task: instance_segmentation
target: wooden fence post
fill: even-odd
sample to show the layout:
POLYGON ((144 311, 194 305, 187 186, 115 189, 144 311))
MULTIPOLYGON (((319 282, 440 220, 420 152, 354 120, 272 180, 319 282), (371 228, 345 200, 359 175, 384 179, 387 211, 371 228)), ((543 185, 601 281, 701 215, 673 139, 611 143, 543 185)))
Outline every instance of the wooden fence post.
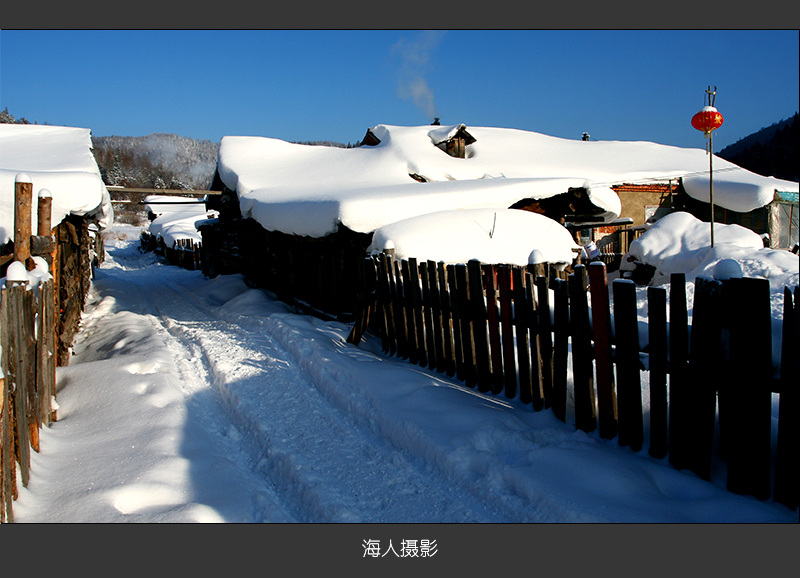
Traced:
POLYGON ((639 359, 640 349, 636 306, 635 283, 626 279, 618 279, 613 282, 614 319, 616 338, 616 365, 619 435, 619 445, 629 445, 634 451, 639 451, 643 444, 643 416, 639 359))
POLYGON ((597 392, 599 435, 606 439, 613 439, 617 434, 617 404, 614 380, 614 373, 612 355, 612 330, 611 326, 609 292, 605 265, 601 262, 591 262, 588 268, 589 284, 592 308, 592 326, 593 330, 597 392))
POLYGON ((465 370, 463 336, 462 326, 464 322, 461 310, 462 308, 456 276, 456 265, 449 263, 446 267, 446 278, 448 287, 449 303, 449 309, 451 317, 454 346, 455 368, 455 377, 462 381, 466 380, 465 370))
POLYGON ((484 276, 484 283, 486 290, 487 314, 487 320, 489 331, 489 339, 491 356, 492 384, 491 389, 493 394, 498 394, 503 391, 503 367, 500 328, 499 306, 497 296, 495 276, 495 267, 489 264, 483 266, 484 276))
POLYGON ((470 295, 470 307, 472 323, 472 339, 474 344, 477 386, 479 391, 485 393, 491 390, 491 362, 489 350, 487 322, 488 316, 486 301, 484 297, 484 286, 481 265, 478 260, 470 260, 467 264, 467 271, 469 279, 470 295))
MULTIPOLYGON (((531 303, 527 301, 524 270, 519 267, 513 267, 511 271, 512 277, 512 296, 514 305, 513 312, 513 324, 516 337, 517 361, 520 396, 520 401, 526 404, 534 402, 534 388, 530 356, 531 352, 530 331, 530 323, 529 318, 532 313, 531 303)), ((536 397, 541 398, 537 393, 536 397)))
POLYGON ((784 288, 784 309, 782 333, 779 412, 778 436, 776 453, 775 479, 773 492, 774 500, 792 509, 797 509, 800 501, 800 474, 798 470, 797 457, 800 452, 800 424, 797 417, 800 413, 800 405, 798 398, 800 375, 800 357, 797 353, 800 345, 800 313, 798 309, 799 288, 795 287, 793 301, 791 290, 784 288))
POLYGON ((435 352, 436 370, 442 373, 446 372, 446 356, 444 342, 444 323, 440 287, 437 264, 433 261, 427 261, 428 281, 428 288, 430 296, 430 304, 433 335, 433 347, 435 352))
POLYGON ((667 290, 663 287, 652 287, 647 288, 648 311, 649 360, 650 380, 650 441, 649 454, 656 458, 664 458, 668 452, 668 413, 669 409, 667 391, 668 352, 667 323, 667 290))
MULTIPOLYGON (((10 390, 12 386, 10 367, 10 338, 8 330, 2 330, 0 334, 0 361, 4 377, 0 378, 1 395, 0 400, 0 522, 13 522, 13 500, 17 497, 16 476, 16 463, 14 453, 15 441, 15 430, 13 426, 13 418, 12 395, 10 390)), ((9 315, 8 290, 0 287, 0 328, 9 328, 9 315)))
POLYGON ((585 265, 578 265, 568 277, 569 296, 570 332, 572 339, 572 355, 574 398, 576 428, 590 433, 597 428, 593 371, 593 357, 591 346, 590 324, 588 310, 588 297, 586 291, 586 284, 585 265))
POLYGON ((28 176, 24 174, 18 174, 16 178, 15 187, 14 240, 14 260, 22 263, 30 270, 29 262, 31 255, 30 248, 31 228, 32 224, 31 222, 32 184, 28 176))
POLYGON ((726 281, 726 290, 730 291, 731 302, 737 311, 730 316, 730 377, 727 381, 723 407, 726 411, 720 414, 720 426, 722 434, 728 438, 728 489, 736 493, 752 495, 764 500, 770 496, 771 425, 771 380, 767 378, 772 374, 770 290, 768 280, 759 278, 737 278, 726 281))
POLYGON ((703 479, 710 480, 711 464, 717 407, 716 386, 724 367, 721 349, 721 300, 720 282, 707 277, 698 277, 695 283, 693 314, 692 318, 687 379, 687 385, 691 394, 691 402, 687 407, 687 436, 690 441, 686 455, 687 460, 686 467, 703 479))
POLYGON ((434 323, 434 317, 433 300, 430 279, 430 274, 428 268, 428 261, 421 261, 418 266, 420 278, 422 305, 423 309, 422 313, 425 337, 425 348, 427 359, 427 365, 429 369, 436 370, 438 362, 436 343, 436 331, 434 323))
POLYGON ((510 268, 506 265, 496 265, 497 282, 499 291, 501 335, 505 393, 508 398, 515 398, 517 390, 517 372, 513 331, 511 284, 510 268))
POLYGON ((442 318, 442 323, 445 364, 445 374, 452 378, 456 372, 456 354, 454 342, 454 325, 448 281, 448 272, 444 262, 438 262, 437 266, 439 290, 439 296, 442 318))
POLYGON ((424 367, 428 365, 423 310, 422 296, 420 282, 420 274, 417 259, 412 257, 405 261, 408 265, 406 282, 410 291, 410 312, 413 319, 414 335, 414 340, 416 355, 416 363, 424 367))
POLYGON ((534 277, 529 271, 525 270, 524 274, 525 284, 525 299, 527 314, 527 329, 529 336, 530 367, 532 394, 532 405, 534 410, 539 411, 544 408, 546 399, 544 386, 543 363, 541 345, 542 341, 541 334, 541 327, 535 291, 536 291, 534 277))
POLYGON ((677 469, 685 469, 688 462, 687 455, 691 446, 687 425, 690 418, 692 399, 687 381, 688 365, 688 312, 687 307, 685 273, 671 274, 669 306, 670 313, 669 334, 669 462, 677 469))
POLYGON ((567 281, 560 278, 552 278, 551 283, 554 295, 554 315, 553 332, 554 336, 553 369, 553 398, 552 405, 554 414, 562 421, 566 422, 567 383, 570 323, 569 298, 568 294, 567 281))
POLYGON ((552 325, 548 283, 547 279, 544 275, 536 277, 536 294, 538 314, 538 322, 539 328, 537 334, 541 359, 542 389, 544 400, 544 408, 551 407, 553 396, 553 381, 554 369, 552 325))
POLYGON ((475 387, 477 383, 475 367, 475 355, 474 342, 472 336, 472 323, 470 305, 470 294, 469 279, 467 273, 467 265, 458 263, 455 267, 455 272, 457 292, 454 297, 458 304, 458 312, 460 319, 459 324, 461 332, 461 340, 463 359, 463 377, 466 384, 470 387, 475 387))

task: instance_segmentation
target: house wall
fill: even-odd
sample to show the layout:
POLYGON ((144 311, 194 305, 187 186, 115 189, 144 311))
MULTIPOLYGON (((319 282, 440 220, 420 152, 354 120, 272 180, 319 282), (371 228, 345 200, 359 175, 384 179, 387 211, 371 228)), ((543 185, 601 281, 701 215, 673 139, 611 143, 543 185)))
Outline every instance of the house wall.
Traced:
POLYGON ((645 224, 648 218, 661 216, 679 208, 678 203, 679 196, 677 183, 671 184, 657 184, 641 185, 625 184, 612 187, 617 193, 621 202, 621 209, 620 218, 629 218, 633 220, 632 226, 639 226, 645 224))

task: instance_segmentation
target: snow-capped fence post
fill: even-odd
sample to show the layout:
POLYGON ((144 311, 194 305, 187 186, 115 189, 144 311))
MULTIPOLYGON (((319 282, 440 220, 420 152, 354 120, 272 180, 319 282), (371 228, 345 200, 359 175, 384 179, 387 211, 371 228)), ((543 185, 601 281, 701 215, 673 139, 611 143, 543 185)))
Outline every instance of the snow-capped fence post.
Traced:
MULTIPOLYGON (((20 477, 24 487, 28 485, 30 462, 31 434, 31 411, 35 411, 35 389, 35 336, 33 302, 33 291, 29 291, 29 281, 12 279, 8 274, 3 292, 2 307, 2 332, 3 372, 8 390, 8 418, 12 424, 10 437, 12 451, 20 468, 20 477)), ((16 497, 15 481, 13 490, 16 497)), ((38 423, 35 430, 38 434, 38 423)))
POLYGON ((592 322, 595 358, 599 434, 602 438, 612 439, 618 434, 617 421, 617 406, 614 379, 614 372, 612 356, 612 334, 610 312, 609 292, 605 265, 601 262, 592 262, 588 268, 589 282, 592 311, 592 322))
POLYGON ((797 457, 800 452, 800 424, 797 417, 800 413, 800 405, 798 395, 800 379, 800 357, 797 353, 800 342, 800 313, 798 309, 798 300, 800 296, 800 288, 794 287, 794 299, 789 288, 784 288, 784 308, 782 332, 779 412, 778 434, 775 464, 774 500, 796 510, 800 502, 800 474, 797 463, 797 457))
POLYGON ((635 451, 639 451, 643 444, 643 414, 639 354, 640 349, 636 308, 635 283, 626 279, 617 279, 612 283, 616 349, 616 371, 618 414, 619 444, 629 446, 635 451))
POLYGON ((572 341, 573 389, 576 427, 586 432, 591 432, 597 429, 593 371, 593 361, 588 304, 585 265, 576 265, 574 273, 570 273, 568 277, 569 299, 569 331, 572 341))

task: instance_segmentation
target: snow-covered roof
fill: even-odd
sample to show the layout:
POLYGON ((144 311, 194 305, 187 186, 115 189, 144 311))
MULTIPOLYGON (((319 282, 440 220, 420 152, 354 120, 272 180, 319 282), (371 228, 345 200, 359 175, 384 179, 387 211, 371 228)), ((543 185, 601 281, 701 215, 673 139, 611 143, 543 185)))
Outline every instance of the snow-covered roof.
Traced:
MULTIPOLYGON (((50 191, 52 198, 52 222, 54 226, 61 222, 69 214, 92 216, 100 228, 108 226, 114 218, 108 191, 104 184, 92 152, 91 133, 89 129, 44 125, 0 124, 0 243, 7 243, 13 236, 14 225, 15 183, 19 174, 28 176, 33 186, 34 199, 43 190, 50 191)), ((37 219, 37 204, 34 200, 32 210, 33 232, 37 219)))
POLYGON ((149 233, 163 240, 167 247, 172 247, 178 239, 189 239, 196 243, 202 243, 202 238, 196 226, 197 222, 218 216, 218 212, 207 210, 205 204, 193 198, 170 196, 151 195, 146 197, 145 202, 146 211, 157 216, 148 226, 149 233))
MULTIPOLYGON (((585 187, 607 222, 620 215, 619 197, 609 188, 614 184, 672 179, 687 176, 687 193, 702 198, 703 178, 707 184, 708 157, 705 151, 644 142, 570 140, 517 129, 477 127, 467 129, 476 141, 467 147, 465 159, 451 157, 435 145, 467 127, 461 124, 449 126, 374 126, 367 131, 380 141, 377 145, 352 148, 336 148, 302 145, 265 137, 226 136, 221 141, 217 168, 222 182, 238 194, 243 216, 255 219, 266 229, 311 236, 325 236, 342 224, 357 232, 371 232, 390 223, 437 211, 474 208, 504 209, 525 198, 543 199, 567 192, 570 188, 585 187), (420 177, 427 182, 417 182, 411 175, 420 177)), ((725 160, 715 158, 715 204, 735 210, 764 201, 762 191, 778 185, 785 190, 797 190, 797 184, 760 177, 725 160)))

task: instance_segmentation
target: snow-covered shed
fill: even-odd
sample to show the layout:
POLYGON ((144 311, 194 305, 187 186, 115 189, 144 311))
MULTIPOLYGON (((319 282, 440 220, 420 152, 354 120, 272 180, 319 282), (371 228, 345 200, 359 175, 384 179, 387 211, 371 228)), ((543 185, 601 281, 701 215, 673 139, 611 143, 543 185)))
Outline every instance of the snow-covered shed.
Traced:
MULTIPOLYGON (((77 327, 90 283, 93 259, 102 259, 102 245, 99 233, 113 221, 113 212, 109 194, 104 184, 92 152, 90 129, 57 126, 20 124, 0 124, 0 277, 4 277, 14 255, 15 195, 17 181, 30 183, 34 201, 31 207, 31 232, 37 233, 38 205, 35 199, 49 194, 51 209, 52 243, 43 245, 47 253, 40 255, 50 262, 58 284, 57 293, 60 313, 58 363, 65 364, 68 360, 68 350, 77 327)), ((32 243, 32 253, 37 250, 32 243)))
MULTIPOLYGON (((290 247, 296 271, 309 255, 347 277, 354 273, 328 259, 331 254, 361 257, 380 229, 401 221, 424 217, 429 227, 435 227, 428 215, 435 214, 444 220, 449 212, 470 210, 501 211, 519 209, 539 214, 574 228, 611 223, 621 215, 621 200, 614 188, 624 184, 679 182, 688 175, 700 175, 709 167, 705 149, 689 149, 646 142, 570 140, 516 129, 469 126, 462 124, 414 126, 377 125, 369 128, 360 146, 352 148, 311 146, 262 137, 226 136, 221 141, 213 190, 221 190, 218 220, 202 226, 204 247, 224 247, 226 261, 211 258, 210 267, 224 273, 233 258, 238 258, 238 271, 272 269, 280 277, 289 275, 271 251, 277 246, 290 247)), ((762 178, 720 158, 715 164, 733 183, 762 178)), ((529 228, 532 224, 514 220, 520 226, 529 228)))

